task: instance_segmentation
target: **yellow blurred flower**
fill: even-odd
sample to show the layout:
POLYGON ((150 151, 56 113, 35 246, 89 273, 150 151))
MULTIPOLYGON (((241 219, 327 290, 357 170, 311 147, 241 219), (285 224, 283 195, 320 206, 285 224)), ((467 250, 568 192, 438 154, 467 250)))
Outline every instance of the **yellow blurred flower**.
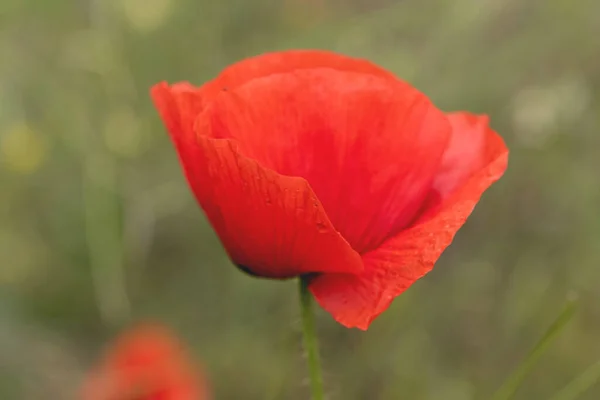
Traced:
POLYGON ((157 28, 163 24, 172 11, 173 0, 121 0, 119 4, 125 17, 129 22, 133 28, 143 33, 147 33, 157 28))
POLYGON ((41 166, 45 159, 47 154, 47 145, 45 139, 37 132, 33 130, 24 122, 14 123, 8 130, 0 133, 0 152, 2 163, 8 170, 18 173, 27 174, 35 172, 41 166))

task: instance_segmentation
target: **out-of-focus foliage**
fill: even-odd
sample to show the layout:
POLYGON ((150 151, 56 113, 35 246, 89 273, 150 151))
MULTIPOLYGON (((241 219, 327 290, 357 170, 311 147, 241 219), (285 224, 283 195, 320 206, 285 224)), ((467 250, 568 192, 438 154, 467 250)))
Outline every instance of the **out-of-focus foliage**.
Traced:
MULTIPOLYGON (((191 344, 193 354, 204 361, 218 399, 307 399, 306 373, 299 347, 296 283, 252 279, 233 268, 187 188, 175 154, 148 96, 148 87, 161 80, 202 83, 232 61, 262 52, 293 47, 326 48, 374 60, 416 85, 445 110, 465 109, 490 114, 493 127, 504 136, 512 151, 508 173, 484 198, 432 273, 412 287, 364 333, 339 326, 321 311, 318 325, 330 399, 404 399, 459 400, 488 398, 552 321, 569 293, 578 293, 582 306, 578 315, 543 358, 516 397, 523 400, 548 398, 600 357, 600 55, 600 2, 593 0, 346 0, 0 0, 0 398, 8 400, 71 399, 84 372, 106 341, 128 319, 158 318, 172 325, 191 344)), ((600 387, 594 387, 582 399, 600 399, 600 387)))

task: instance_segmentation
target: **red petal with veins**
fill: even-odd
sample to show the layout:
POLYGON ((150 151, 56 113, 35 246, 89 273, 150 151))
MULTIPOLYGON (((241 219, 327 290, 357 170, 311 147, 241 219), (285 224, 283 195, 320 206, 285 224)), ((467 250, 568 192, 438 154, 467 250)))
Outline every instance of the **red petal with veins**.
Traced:
MULTIPOLYGON (((314 272, 359 272, 363 268, 360 256, 333 227, 319 200, 305 180, 299 177, 283 175, 263 166, 240 152, 241 143, 235 140, 218 138, 221 134, 209 122, 207 113, 196 125, 199 134, 195 137, 185 134, 175 135, 175 141, 179 155, 190 186, 232 260, 237 264, 257 275, 275 278, 286 278, 314 272)), ((166 85, 155 88, 154 95, 162 116, 170 130, 176 130, 187 122, 181 122, 186 114, 178 107, 177 98, 166 85)))
POLYGON ((363 255, 365 271, 358 275, 327 274, 318 276, 311 282, 310 289, 322 307, 332 314, 336 320, 346 326, 366 329, 372 321, 391 304, 392 300, 432 269, 434 264, 469 216, 485 190, 502 176, 507 166, 508 150, 500 136, 489 127, 485 116, 477 116, 466 113, 453 113, 448 116, 453 128, 452 138, 443 158, 442 163, 420 217, 407 229, 390 238, 376 249, 363 255))
MULTIPOLYGON (((449 138, 450 127, 444 115, 432 106, 426 97, 406 84, 371 75, 321 68, 267 76, 253 80, 233 90, 219 94, 196 120, 196 136, 183 130, 175 139, 189 181, 197 198, 234 262, 261 276, 280 278, 315 272, 357 272, 363 269, 358 253, 377 247, 389 234, 405 227, 417 212, 429 190, 449 138)), ((168 102, 169 89, 163 85, 161 94, 154 89, 164 119, 172 126, 190 125, 182 119, 188 110, 180 106, 174 94, 168 102)))
POLYGON ((356 72, 376 76, 394 81, 398 81, 396 77, 388 71, 367 60, 349 57, 323 50, 290 50, 288 51, 267 53, 242 60, 227 67, 214 79, 199 87, 195 87, 186 82, 183 82, 173 85, 173 90, 180 93, 192 95, 185 100, 190 100, 197 114, 223 90, 232 90, 252 80, 277 74, 282 74, 318 68, 326 68, 342 72, 356 72))
POLYGON ((253 80, 235 90, 219 95, 206 111, 214 137, 231 139, 240 144, 240 151, 263 166, 286 176, 300 177, 306 180, 322 204, 333 225, 357 252, 362 253, 375 248, 389 236, 407 226, 416 215, 429 191, 450 136, 450 126, 444 114, 438 110, 420 93, 406 84, 364 74, 320 68, 275 75, 253 80))

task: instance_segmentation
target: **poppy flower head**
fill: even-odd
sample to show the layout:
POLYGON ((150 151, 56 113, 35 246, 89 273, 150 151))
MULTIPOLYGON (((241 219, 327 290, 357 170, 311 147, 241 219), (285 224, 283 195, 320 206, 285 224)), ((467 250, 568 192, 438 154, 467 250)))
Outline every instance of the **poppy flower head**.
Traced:
POLYGON ((257 276, 279 279, 314 273, 310 288, 319 303, 343 325, 364 328, 398 295, 430 269, 465 220, 483 192, 505 172, 507 150, 499 136, 488 127, 486 119, 464 113, 446 114, 436 108, 426 96, 384 69, 366 61, 324 51, 296 50, 262 55, 231 65, 213 80, 198 88, 186 83, 171 85, 160 83, 151 90, 153 98, 174 143, 191 188, 233 262, 257 276))
POLYGON ((125 333, 116 340, 107 351, 101 363, 85 383, 83 390, 82 400, 208 400, 206 385, 201 379, 199 372, 187 359, 185 351, 173 336, 163 327, 156 325, 147 325, 137 327, 125 333))

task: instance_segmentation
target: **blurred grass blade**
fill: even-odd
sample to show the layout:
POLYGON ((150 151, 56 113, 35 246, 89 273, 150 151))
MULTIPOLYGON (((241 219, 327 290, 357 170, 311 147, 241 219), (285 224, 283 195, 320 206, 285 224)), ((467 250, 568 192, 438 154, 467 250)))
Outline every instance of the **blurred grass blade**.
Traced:
POLYGON ((552 342, 564 328, 572 318, 575 312, 577 304, 577 300, 574 296, 573 298, 568 299, 562 310, 556 319, 528 355, 514 371, 496 393, 492 396, 492 400, 508 400, 512 399, 523 381, 531 371, 539 359, 545 352, 552 342))
POLYGON ((566 386, 559 392, 550 399, 552 400, 576 400, 600 380, 600 360, 590 367, 566 386))

